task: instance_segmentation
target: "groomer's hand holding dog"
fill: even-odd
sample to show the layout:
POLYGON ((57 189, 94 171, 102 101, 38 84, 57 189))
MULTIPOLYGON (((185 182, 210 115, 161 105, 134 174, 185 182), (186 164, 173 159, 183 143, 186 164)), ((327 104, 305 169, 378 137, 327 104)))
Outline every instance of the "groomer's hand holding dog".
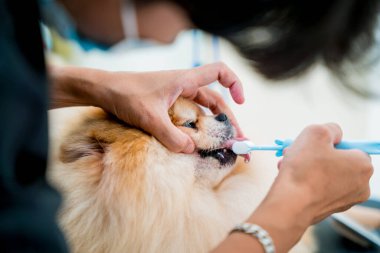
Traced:
MULTIPOLYGON (((288 252, 290 248, 294 246, 308 227, 334 213, 346 210, 355 204, 365 201, 370 195, 369 180, 373 172, 370 156, 358 150, 339 150, 334 148, 334 144, 340 143, 342 136, 342 132, 339 126, 335 124, 326 124, 310 126, 304 130, 290 147, 285 150, 283 159, 278 165, 279 173, 267 196, 248 220, 248 222, 257 224, 267 230, 273 239, 276 247, 276 252, 288 252)), ((258 252, 262 249, 260 244, 248 236, 238 233, 234 233, 228 238, 214 252, 258 252)))
POLYGON ((215 114, 226 113, 238 132, 238 136, 242 137, 242 133, 232 112, 218 93, 209 89, 205 86, 215 81, 219 81, 221 85, 229 89, 232 97, 236 103, 242 104, 244 100, 242 85, 237 76, 223 63, 215 63, 188 70, 180 70, 149 72, 112 72, 81 68, 59 68, 51 66, 51 70, 53 82, 52 99, 52 108, 79 105, 91 105, 98 106, 115 115, 120 119, 134 126, 142 128, 153 135, 172 151, 190 153, 194 151, 194 144, 190 137, 174 126, 169 117, 168 110, 179 96, 191 99, 203 106, 207 107, 215 114))

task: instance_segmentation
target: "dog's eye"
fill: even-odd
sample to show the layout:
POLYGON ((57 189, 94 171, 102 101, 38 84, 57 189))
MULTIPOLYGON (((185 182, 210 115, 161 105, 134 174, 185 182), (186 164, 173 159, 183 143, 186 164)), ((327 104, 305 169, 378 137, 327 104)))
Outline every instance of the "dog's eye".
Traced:
POLYGON ((197 129, 196 128, 196 123, 193 121, 186 121, 182 126, 189 128, 197 129))

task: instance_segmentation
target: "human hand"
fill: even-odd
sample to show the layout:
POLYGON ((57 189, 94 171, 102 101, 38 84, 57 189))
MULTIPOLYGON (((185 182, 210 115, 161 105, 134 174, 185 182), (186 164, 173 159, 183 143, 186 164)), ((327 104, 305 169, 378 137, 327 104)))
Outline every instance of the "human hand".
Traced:
POLYGON ((174 103, 179 96, 191 99, 199 104, 208 108, 215 114, 226 113, 237 130, 237 135, 241 137, 243 136, 242 132, 232 112, 219 94, 204 86, 218 80, 223 86, 229 89, 232 97, 236 103, 240 104, 244 102, 243 89, 240 81, 236 75, 223 63, 215 63, 188 70, 178 70, 134 73, 128 72, 106 72, 102 74, 98 80, 100 85, 95 93, 96 100, 94 103, 112 113, 122 120, 132 125, 142 128, 153 135, 168 148, 173 151, 178 152, 190 153, 194 151, 194 144, 190 137, 174 126, 169 117, 168 110, 174 103))
POLYGON ((278 177, 274 186, 283 191, 289 188, 295 193, 298 192, 295 197, 300 201, 305 200, 307 211, 310 215, 309 219, 314 223, 318 222, 333 213, 346 210, 355 204, 365 201, 370 196, 369 180, 373 172, 370 156, 358 150, 339 150, 334 148, 334 145, 340 143, 342 136, 342 132, 339 126, 335 124, 324 124, 311 126, 305 129, 291 146, 285 150, 284 158, 279 164, 280 171, 278 177))
MULTIPOLYGON (((248 222, 258 224, 268 231, 275 243, 277 252, 288 252, 297 242, 308 227, 333 213, 343 211, 360 202, 367 200, 370 194, 369 180, 373 172, 370 157, 361 151, 355 150, 341 150, 335 149, 334 144, 341 142, 342 132, 339 126, 334 124, 308 126, 284 152, 284 159, 278 163, 279 173, 267 195, 248 220, 248 222)), ((241 244, 251 249, 255 249, 259 246, 237 235, 226 241, 225 245, 232 245, 233 240, 240 240, 241 244)))

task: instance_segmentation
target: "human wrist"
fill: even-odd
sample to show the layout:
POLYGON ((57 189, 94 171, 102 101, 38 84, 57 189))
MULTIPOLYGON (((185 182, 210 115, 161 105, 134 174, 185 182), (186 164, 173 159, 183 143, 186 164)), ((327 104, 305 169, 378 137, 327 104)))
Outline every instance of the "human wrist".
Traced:
POLYGON ((248 223, 257 224, 267 231, 273 240, 277 252, 288 252, 298 241, 307 228, 312 224, 312 203, 308 194, 302 194, 302 191, 296 186, 291 184, 282 186, 280 191, 276 182, 267 196, 251 216, 247 220, 248 223))
MULTIPOLYGON (((273 241, 271 237, 267 231, 261 227, 259 225, 245 222, 237 225, 231 230, 230 234, 235 233, 243 233, 252 237, 259 242, 262 247, 264 251, 264 253, 275 253, 276 251, 273 241)), ((257 249, 257 244, 256 247, 257 249)))

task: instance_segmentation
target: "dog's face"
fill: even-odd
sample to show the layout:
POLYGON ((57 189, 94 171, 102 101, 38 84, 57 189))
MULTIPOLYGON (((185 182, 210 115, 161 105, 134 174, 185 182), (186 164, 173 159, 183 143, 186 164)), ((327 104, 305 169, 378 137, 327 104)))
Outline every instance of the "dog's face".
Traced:
POLYGON ((205 180, 217 182, 227 173, 235 163, 237 156, 231 149, 231 142, 235 135, 235 130, 227 116, 223 113, 216 115, 206 115, 202 109, 191 101, 183 99, 179 99, 172 107, 169 111, 169 114, 173 123, 184 132, 190 136, 194 142, 196 147, 196 152, 192 155, 196 161, 195 167, 197 176, 205 180))
POLYGON ((148 165, 152 167, 156 163, 177 170, 191 170, 197 182, 213 186, 217 185, 232 169, 237 157, 230 148, 231 142, 235 135, 235 131, 228 118, 225 114, 213 115, 206 115, 201 108, 191 101, 179 98, 169 111, 169 115, 176 126, 192 138, 196 146, 196 151, 192 154, 182 154, 170 152, 152 137, 141 131, 130 127, 100 111, 96 111, 70 134, 61 148, 60 160, 66 163, 79 162, 92 159, 94 163, 107 164, 105 160, 110 160, 115 167, 124 160, 133 166, 140 167, 151 160, 153 165, 148 165))

